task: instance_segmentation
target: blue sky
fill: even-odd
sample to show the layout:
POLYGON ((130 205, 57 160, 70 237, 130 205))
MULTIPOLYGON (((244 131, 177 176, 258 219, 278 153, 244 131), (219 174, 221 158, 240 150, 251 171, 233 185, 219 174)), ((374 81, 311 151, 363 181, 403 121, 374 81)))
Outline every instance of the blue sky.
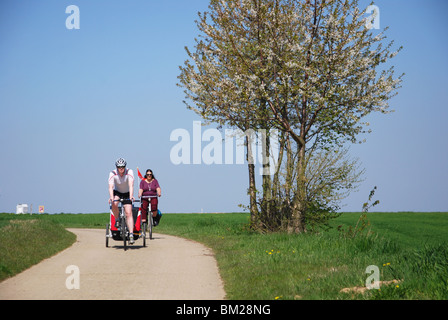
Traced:
MULTIPOLYGON (((183 47, 193 47, 198 32, 194 23, 198 12, 207 10, 208 1, 106 1, 58 0, 22 1, 2 0, 0 4, 0 150, 0 212, 14 212, 18 203, 32 204, 35 212, 40 204, 50 213, 106 212, 108 208, 107 178, 116 158, 125 157, 131 170, 152 168, 162 187, 160 209, 164 212, 225 212, 240 211, 238 204, 248 204, 247 189, 247 165, 174 165, 170 160, 170 150, 177 143, 170 141, 171 131, 180 128, 193 132, 193 121, 200 119, 182 103, 184 96, 182 89, 176 86, 179 67, 187 57, 183 47), (69 15, 64 11, 71 4, 78 6, 80 11, 80 29, 67 30, 65 22, 69 15)), ((446 15, 448 3, 444 1, 383 0, 375 2, 380 9, 380 29, 389 26, 387 36, 405 49, 392 61, 398 73, 406 73, 402 88, 391 102, 392 115, 369 115, 372 131, 365 144, 351 146, 351 155, 359 157, 366 170, 365 180, 358 191, 343 201, 345 211, 359 211, 373 186, 377 186, 378 211, 448 211, 446 199, 448 192, 448 125, 447 91, 448 52, 446 15)))

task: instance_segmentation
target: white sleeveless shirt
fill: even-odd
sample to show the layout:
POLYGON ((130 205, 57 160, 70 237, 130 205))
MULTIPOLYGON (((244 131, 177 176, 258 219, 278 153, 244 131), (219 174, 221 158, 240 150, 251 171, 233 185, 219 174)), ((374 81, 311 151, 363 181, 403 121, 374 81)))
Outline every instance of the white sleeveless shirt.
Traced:
POLYGON ((126 193, 130 191, 129 188, 129 182, 134 183, 134 177, 133 170, 129 169, 126 169, 122 178, 116 170, 111 171, 109 175, 109 185, 114 185, 114 189, 119 192, 122 193, 126 193))

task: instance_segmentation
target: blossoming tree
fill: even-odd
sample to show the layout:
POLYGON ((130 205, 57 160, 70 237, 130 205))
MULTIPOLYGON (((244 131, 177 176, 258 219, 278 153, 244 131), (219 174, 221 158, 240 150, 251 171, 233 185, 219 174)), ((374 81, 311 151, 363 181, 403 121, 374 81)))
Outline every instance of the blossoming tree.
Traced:
MULTIPOLYGON (((209 121, 236 127, 244 131, 248 129, 278 129, 281 133, 280 169, 274 176, 263 176, 262 198, 257 208, 254 173, 249 164, 249 188, 252 222, 266 225, 273 221, 290 232, 304 232, 315 211, 317 198, 320 211, 331 198, 310 193, 323 188, 310 187, 310 177, 317 173, 309 171, 316 166, 316 158, 331 158, 331 152, 336 152, 348 142, 356 142, 360 133, 366 132, 367 123, 363 119, 372 112, 390 113, 388 101, 394 96, 402 81, 402 75, 395 77, 393 66, 383 68, 400 50, 392 51, 393 42, 386 43, 385 31, 375 34, 365 26, 370 24, 356 0, 211 0, 208 12, 200 13, 197 23, 200 35, 196 41, 195 52, 186 48, 189 59, 181 67, 180 86, 184 87, 187 99, 186 105, 209 121)), ((346 179, 355 166, 352 161, 350 167, 339 166, 338 179, 346 179)), ((354 181, 347 180, 338 187, 350 189, 354 181)), ((270 147, 268 142, 265 147, 267 153, 270 147)))

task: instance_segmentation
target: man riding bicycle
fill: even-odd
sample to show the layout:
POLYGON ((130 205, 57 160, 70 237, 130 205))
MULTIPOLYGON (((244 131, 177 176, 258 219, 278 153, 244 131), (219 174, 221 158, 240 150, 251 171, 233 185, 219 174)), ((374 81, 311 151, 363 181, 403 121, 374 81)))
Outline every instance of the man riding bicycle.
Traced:
POLYGON ((134 242, 133 234, 134 224, 132 212, 132 201, 134 201, 133 192, 134 175, 132 170, 126 168, 127 163, 124 158, 120 158, 115 161, 116 170, 111 171, 109 175, 109 192, 110 198, 109 200, 112 204, 112 211, 116 221, 119 222, 119 210, 118 205, 119 201, 114 201, 126 199, 121 203, 123 204, 126 216, 126 222, 129 232, 130 243, 133 244, 134 242))

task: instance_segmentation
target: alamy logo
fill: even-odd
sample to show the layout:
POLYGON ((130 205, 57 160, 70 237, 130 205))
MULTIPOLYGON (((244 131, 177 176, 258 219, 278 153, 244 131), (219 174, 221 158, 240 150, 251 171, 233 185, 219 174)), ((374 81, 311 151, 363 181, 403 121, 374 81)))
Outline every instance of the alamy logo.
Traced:
POLYGON ((380 29, 380 10, 378 6, 374 5, 369 5, 366 10, 366 13, 371 15, 370 16, 366 18, 366 28, 370 30, 371 29, 380 29))
POLYGON ((70 30, 73 29, 80 29, 80 11, 78 6, 74 5, 70 5, 66 7, 66 11, 65 12, 70 15, 66 18, 66 28, 70 30))
POLYGON ((68 290, 80 289, 80 271, 78 266, 74 265, 70 265, 66 267, 66 274, 70 274, 69 275, 66 279, 65 285, 68 290))
POLYGON ((380 287, 380 273, 379 268, 375 265, 371 265, 366 268, 366 274, 369 274, 365 282, 366 288, 370 290, 375 289, 379 289, 380 287))
POLYGON ((208 129, 202 132, 202 125, 200 121, 193 121, 192 136, 188 130, 180 128, 172 131, 170 135, 170 141, 178 142, 171 148, 170 155, 171 162, 176 165, 183 164, 187 165, 192 164, 203 164, 210 165, 215 164, 219 165, 224 164, 243 164, 247 163, 260 165, 260 175, 273 175, 278 169, 279 141, 278 130, 270 130, 260 129, 255 131, 251 129, 244 131, 237 129, 223 129, 224 135, 217 129, 208 129), (203 142, 208 142, 204 146, 203 142), (247 149, 246 142, 249 144, 247 149))

